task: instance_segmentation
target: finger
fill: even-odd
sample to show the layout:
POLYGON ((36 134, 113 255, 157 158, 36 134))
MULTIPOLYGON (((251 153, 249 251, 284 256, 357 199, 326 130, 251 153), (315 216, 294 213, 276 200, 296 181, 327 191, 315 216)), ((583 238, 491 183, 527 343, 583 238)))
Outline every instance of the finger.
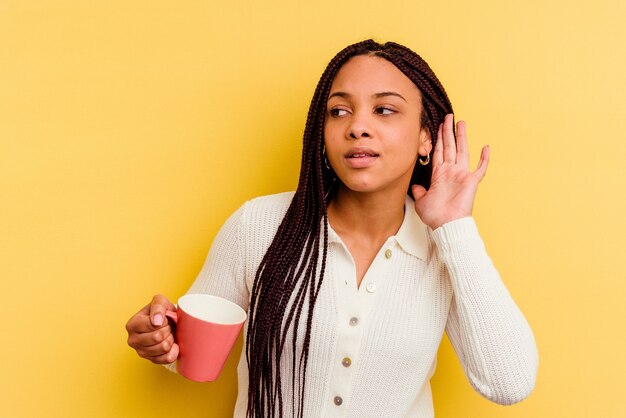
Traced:
POLYGON ((436 142, 432 157, 433 168, 439 165, 443 162, 443 145, 442 134, 443 124, 440 124, 438 129, 436 142))
POLYGON ((154 296, 150 305, 150 315, 151 323, 156 327, 162 326, 163 324, 167 322, 165 318, 165 314, 167 310, 176 310, 175 306, 164 296, 159 294, 154 296))
POLYGON ((179 353, 179 348, 178 344, 173 344, 173 345, 169 352, 159 356, 147 358, 154 363, 159 364, 168 364, 172 363, 177 360, 179 353))
POLYGON ((145 333, 154 331, 155 329, 150 320, 149 313, 150 306, 146 305, 145 307, 136 314, 128 321, 126 325, 126 329, 129 334, 134 333, 145 333))
POLYGON ((465 168, 469 168, 469 150, 467 145, 466 126, 466 121, 459 121, 457 124, 456 147, 457 149, 456 162, 465 168))
POLYGON ((474 172, 474 175, 478 177, 478 181, 481 181, 484 177, 486 173, 489 161, 490 153, 490 149, 488 145, 483 147, 481 154, 480 160, 477 168, 474 172))
POLYGON ((423 186, 419 185, 413 185, 411 189, 414 199, 416 202, 420 199, 425 195, 427 191, 426 190, 423 186))
POLYGON ((444 162, 456 163, 456 145, 454 136, 453 125, 453 114, 447 114, 444 120, 443 133, 443 158, 444 162))
POLYGON ((128 341, 129 345, 137 350, 142 349, 156 345, 161 343, 171 336, 173 339, 173 334, 172 330, 170 326, 165 326, 155 331, 140 333, 133 333, 129 334, 128 341))
POLYGON ((160 356, 169 352, 173 346, 175 342, 174 336, 171 333, 166 339, 156 344, 149 346, 143 346, 136 348, 139 355, 145 358, 154 357, 160 356))

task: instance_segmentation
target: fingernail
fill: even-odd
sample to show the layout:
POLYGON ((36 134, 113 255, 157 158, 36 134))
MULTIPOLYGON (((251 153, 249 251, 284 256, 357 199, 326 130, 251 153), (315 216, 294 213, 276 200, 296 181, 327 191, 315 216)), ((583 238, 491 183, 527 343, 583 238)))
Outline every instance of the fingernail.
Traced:
POLYGON ((156 326, 161 326, 163 323, 163 318, 161 314, 158 314, 153 317, 153 324, 156 326))

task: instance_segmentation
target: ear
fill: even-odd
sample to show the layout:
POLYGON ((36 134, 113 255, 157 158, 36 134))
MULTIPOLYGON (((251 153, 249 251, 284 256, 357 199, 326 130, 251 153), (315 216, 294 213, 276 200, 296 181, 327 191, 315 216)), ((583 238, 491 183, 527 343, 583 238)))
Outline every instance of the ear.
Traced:
POLYGON ((430 133, 427 127, 422 127, 419 136, 418 154, 421 156, 426 156, 430 154, 432 150, 432 142, 430 133))

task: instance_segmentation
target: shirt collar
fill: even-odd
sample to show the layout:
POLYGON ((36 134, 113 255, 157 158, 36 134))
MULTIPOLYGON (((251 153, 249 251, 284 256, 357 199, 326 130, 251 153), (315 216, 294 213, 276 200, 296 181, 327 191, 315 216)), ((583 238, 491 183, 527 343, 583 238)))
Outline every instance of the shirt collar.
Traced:
MULTIPOLYGON (((423 260, 427 260, 429 248, 428 227, 423 223, 415 211, 414 201, 411 197, 407 195, 405 201, 404 218, 399 230, 395 236, 390 237, 396 241, 403 250, 412 255, 423 260)), ((328 229, 328 243, 342 243, 341 239, 329 224, 328 229)))
POLYGON ((396 240, 403 250, 412 255, 423 260, 427 260, 429 248, 428 228, 421 220, 415 210, 414 201, 410 196, 406 195, 405 200, 405 216, 402 224, 399 230, 395 236, 396 240))

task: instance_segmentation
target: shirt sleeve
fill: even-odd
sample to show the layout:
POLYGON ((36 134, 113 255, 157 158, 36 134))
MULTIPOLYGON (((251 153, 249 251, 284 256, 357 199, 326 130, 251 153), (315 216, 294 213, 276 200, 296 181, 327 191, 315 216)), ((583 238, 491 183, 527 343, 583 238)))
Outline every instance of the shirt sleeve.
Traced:
POLYGON ((446 326, 446 332, 468 378, 474 389, 489 400, 505 405, 516 403, 527 397, 534 387, 538 362, 537 347, 529 325, 507 290, 486 251, 472 217, 466 217, 446 224, 432 232, 439 256, 445 265, 454 292, 446 326))
POLYGON ((214 240, 201 270, 187 293, 205 293, 224 298, 235 303, 247 311, 249 303, 249 292, 246 282, 245 248, 246 242, 243 231, 244 227, 247 202, 231 215, 221 228, 214 240))
MULTIPOLYGON (((245 276, 246 266, 245 262, 246 242, 243 235, 247 202, 231 215, 220 229, 213 242, 201 270, 186 294, 203 293, 221 297, 236 303, 247 312, 249 304, 249 292, 245 276)), ((169 371, 176 372, 176 362, 164 365, 169 371)))

